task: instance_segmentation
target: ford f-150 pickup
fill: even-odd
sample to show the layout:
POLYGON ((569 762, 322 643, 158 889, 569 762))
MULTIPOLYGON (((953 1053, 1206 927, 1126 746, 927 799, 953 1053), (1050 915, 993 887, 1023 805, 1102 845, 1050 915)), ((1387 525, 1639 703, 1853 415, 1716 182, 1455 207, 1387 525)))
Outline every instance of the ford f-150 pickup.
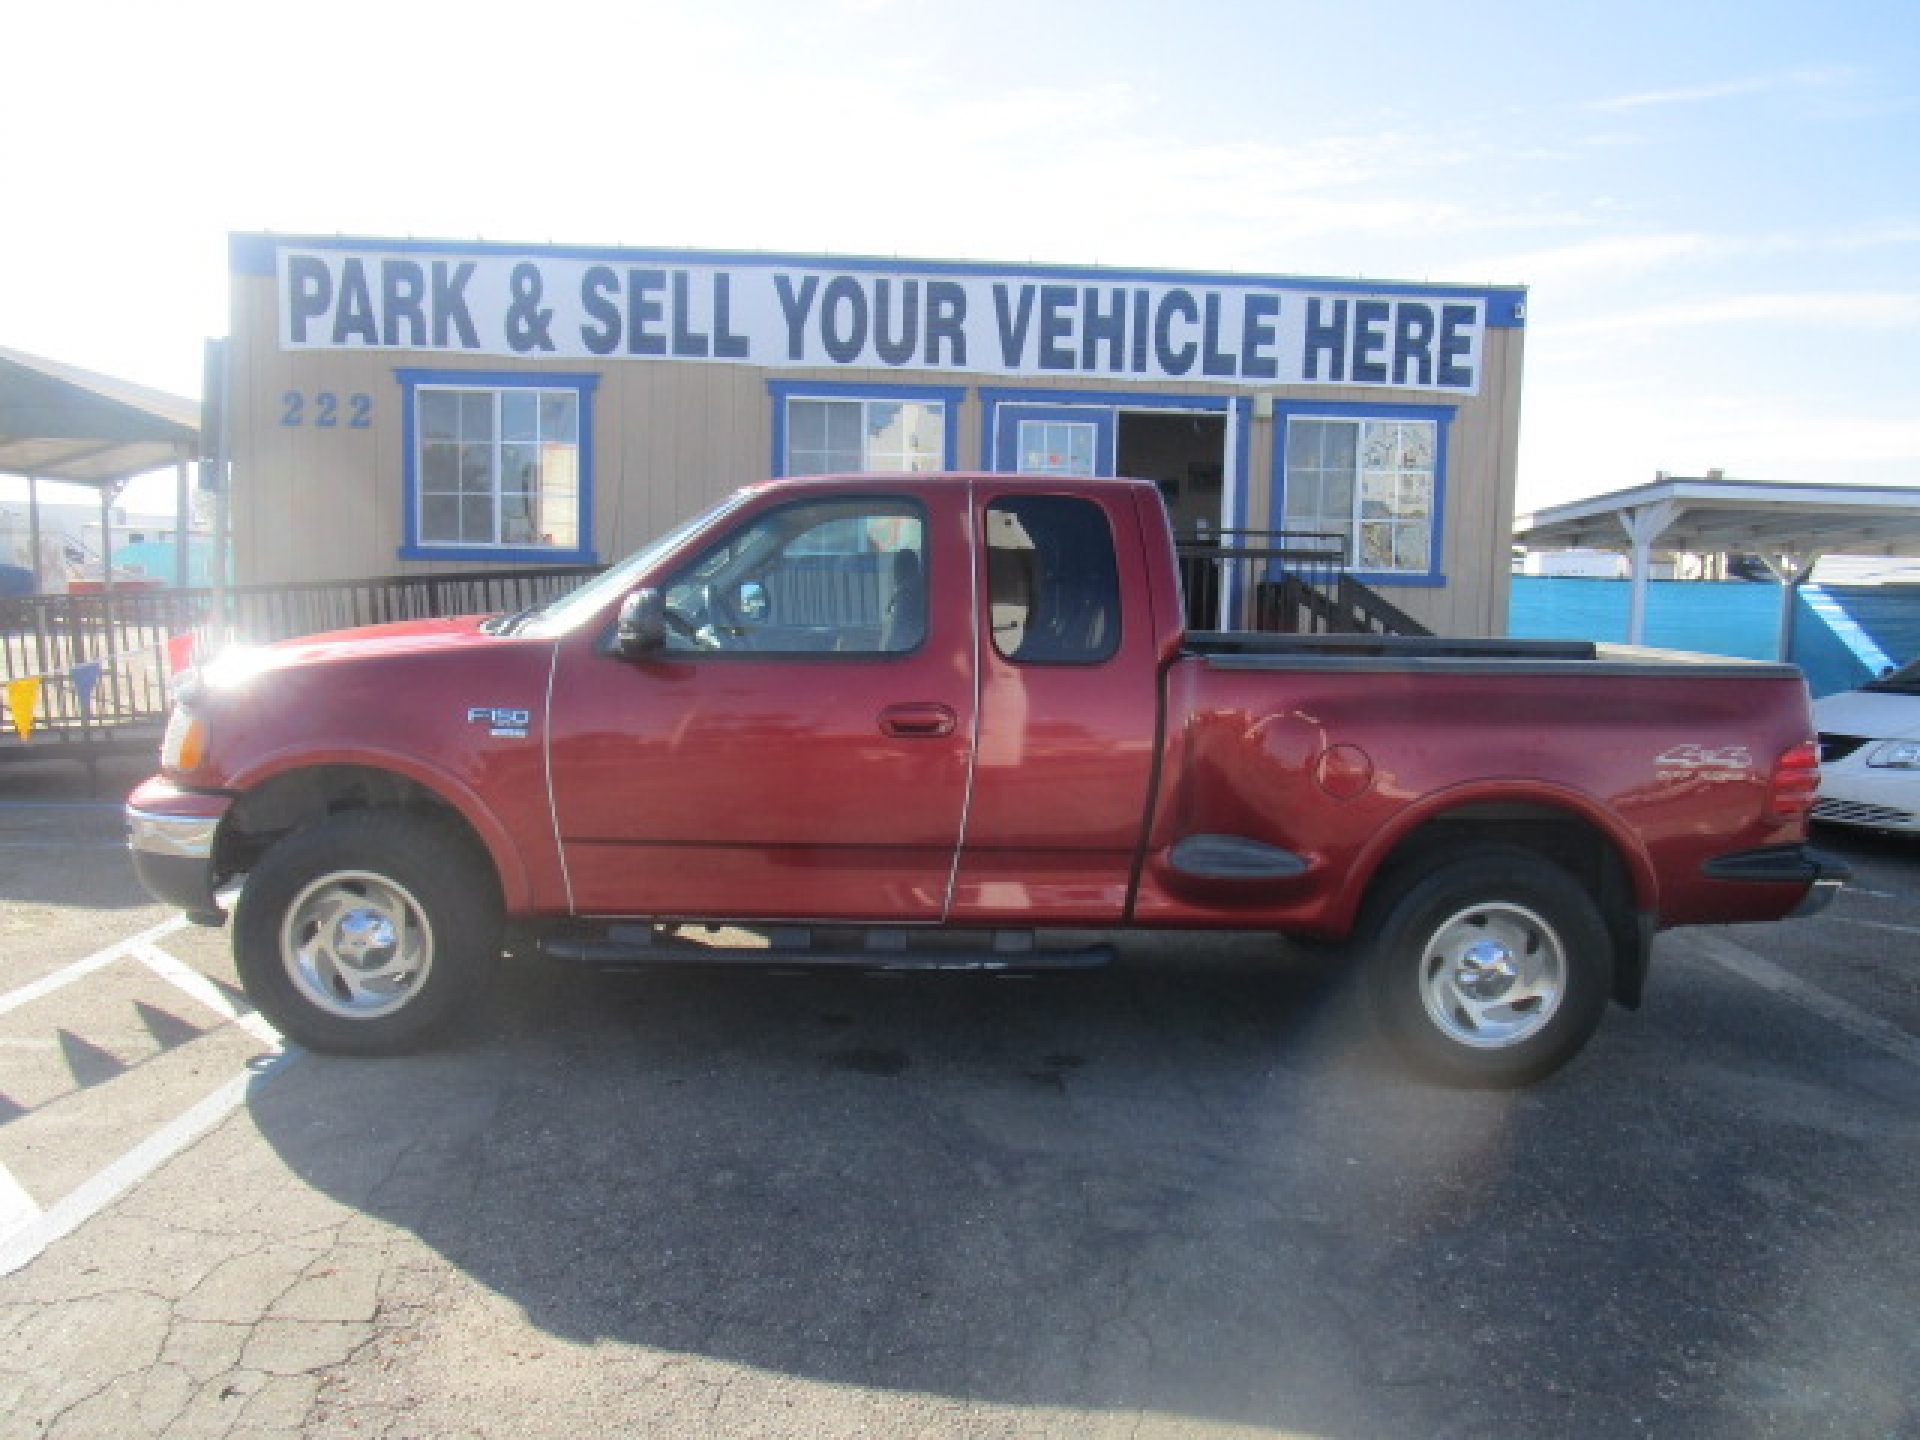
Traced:
POLYGON ((129 797, 130 846, 146 887, 208 924, 223 920, 221 889, 244 873, 233 920, 236 965, 253 1003, 289 1038, 319 1050, 378 1054, 419 1043, 507 948, 599 961, 1032 968, 1097 963, 1105 951, 1048 933, 1152 928, 1274 931, 1344 956, 1382 1032, 1416 1067, 1459 1084, 1524 1084, 1564 1064, 1591 1036, 1609 1000, 1638 1005, 1655 932, 1671 926, 1777 919, 1819 907, 1844 875, 1803 843, 1819 770, 1805 687, 1793 667, 1558 642, 1188 632, 1167 512, 1151 483, 972 474, 814 477, 754 485, 562 598, 517 615, 421 620, 226 652, 181 685, 156 776, 129 797), (755 948, 712 942, 722 924, 756 932, 755 948))

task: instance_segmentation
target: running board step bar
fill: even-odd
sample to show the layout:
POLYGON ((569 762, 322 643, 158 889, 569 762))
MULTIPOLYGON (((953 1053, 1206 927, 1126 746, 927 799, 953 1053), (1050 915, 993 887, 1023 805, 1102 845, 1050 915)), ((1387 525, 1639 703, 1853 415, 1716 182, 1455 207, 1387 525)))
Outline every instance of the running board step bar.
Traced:
POLYGON ((764 938, 765 946, 732 945, 688 937, 687 931, 705 930, 709 927, 659 927, 622 924, 597 935, 552 935, 539 940, 540 951, 555 958, 610 969, 687 965, 774 968, 833 968, 896 971, 1036 972, 1089 970, 1112 964, 1115 948, 1105 943, 1071 949, 1042 949, 1031 932, 915 932, 895 927, 862 930, 839 927, 815 931, 802 927, 757 928, 746 932, 764 938))

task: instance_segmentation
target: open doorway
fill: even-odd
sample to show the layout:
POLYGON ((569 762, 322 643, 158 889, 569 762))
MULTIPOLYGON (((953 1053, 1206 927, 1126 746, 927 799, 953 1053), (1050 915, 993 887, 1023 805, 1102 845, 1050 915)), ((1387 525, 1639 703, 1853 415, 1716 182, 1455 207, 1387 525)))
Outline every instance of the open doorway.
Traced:
POLYGON ((1227 429, 1225 416, 1218 413, 1120 410, 1117 417, 1115 473, 1152 480, 1159 486, 1179 537, 1185 540, 1199 533, 1217 533, 1221 525, 1227 429))

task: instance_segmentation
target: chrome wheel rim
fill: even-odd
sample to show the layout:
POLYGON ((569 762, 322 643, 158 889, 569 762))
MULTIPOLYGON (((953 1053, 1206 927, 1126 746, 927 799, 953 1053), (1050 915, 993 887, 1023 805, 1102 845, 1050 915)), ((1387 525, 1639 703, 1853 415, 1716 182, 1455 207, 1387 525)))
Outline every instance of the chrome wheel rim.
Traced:
POLYGON ((1565 949, 1554 928, 1535 912, 1516 903, 1494 902, 1462 909, 1435 930, 1421 955, 1420 994, 1429 1019, 1451 1041, 1477 1049, 1496 1049, 1522 1043, 1544 1029, 1564 1001, 1569 973, 1565 949))
POLYGON ((359 1020, 395 1013, 419 993, 432 969, 434 947, 431 927, 417 899, 390 878, 369 872, 345 871, 325 875, 306 886, 288 909, 281 936, 281 951, 289 976, 305 999, 332 1014, 359 1020))

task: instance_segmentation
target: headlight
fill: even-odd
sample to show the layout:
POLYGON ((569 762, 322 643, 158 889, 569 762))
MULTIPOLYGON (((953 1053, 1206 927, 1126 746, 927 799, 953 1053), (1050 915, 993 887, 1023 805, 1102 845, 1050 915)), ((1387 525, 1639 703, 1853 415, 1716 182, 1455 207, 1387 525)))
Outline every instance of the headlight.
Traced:
POLYGON ((1867 763, 1871 768, 1920 769, 1920 741, 1908 740, 1884 742, 1868 754, 1867 763))
POLYGON ((184 773, 197 770, 206 756, 207 722, 182 706, 176 705, 172 710, 163 740, 160 759, 163 769, 184 773))

